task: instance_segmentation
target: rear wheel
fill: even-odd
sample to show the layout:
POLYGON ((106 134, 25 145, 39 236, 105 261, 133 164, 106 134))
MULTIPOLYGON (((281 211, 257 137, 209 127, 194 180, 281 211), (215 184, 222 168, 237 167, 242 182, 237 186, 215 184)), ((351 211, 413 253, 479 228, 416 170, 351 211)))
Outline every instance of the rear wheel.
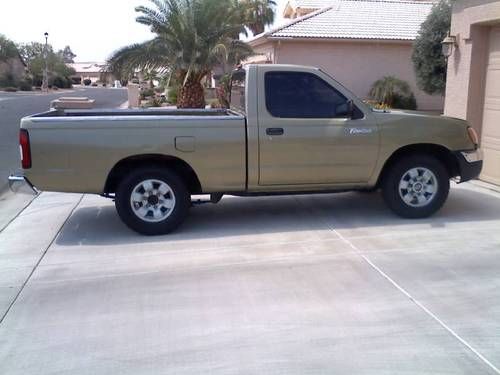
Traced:
POLYGON ((159 168, 144 168, 132 172, 120 183, 116 193, 115 205, 118 213, 123 222, 130 228, 139 233, 147 235, 155 235, 166 234, 177 228, 183 221, 187 215, 190 205, 190 196, 183 181, 175 173, 159 168))
POLYGON ((437 159, 433 157, 425 155, 412 155, 403 158, 396 162, 386 174, 382 186, 383 197, 387 204, 394 212, 400 216, 408 218, 421 218, 430 216, 440 209, 446 200, 449 192, 449 173, 443 164, 437 159))

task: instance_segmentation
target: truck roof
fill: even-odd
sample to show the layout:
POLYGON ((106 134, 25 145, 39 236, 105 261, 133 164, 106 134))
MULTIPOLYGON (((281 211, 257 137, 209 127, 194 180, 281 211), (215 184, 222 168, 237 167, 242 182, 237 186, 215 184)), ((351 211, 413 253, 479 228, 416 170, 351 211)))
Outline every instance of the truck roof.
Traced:
POLYGON ((251 66, 261 66, 270 67, 278 69, 283 68, 293 68, 306 69, 319 70, 319 68, 314 66, 301 65, 291 64, 248 64, 244 66, 246 67, 251 66))

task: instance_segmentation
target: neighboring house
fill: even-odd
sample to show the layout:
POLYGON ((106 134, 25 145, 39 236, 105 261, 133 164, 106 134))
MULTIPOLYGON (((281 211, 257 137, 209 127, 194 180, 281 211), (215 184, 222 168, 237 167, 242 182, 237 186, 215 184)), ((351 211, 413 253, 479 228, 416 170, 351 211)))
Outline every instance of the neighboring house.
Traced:
POLYGON ((453 8, 450 34, 457 42, 448 61, 448 69, 446 95, 445 114, 450 116, 462 118, 468 120, 480 135, 481 147, 484 151, 484 165, 481 179, 500 185, 500 2, 491 0, 462 0, 454 3, 453 8))
POLYGON ((286 5, 283 14, 284 18, 293 19, 301 17, 317 10, 331 5, 334 0, 290 0, 286 5))
POLYGON ((72 78, 76 81, 83 84, 84 79, 90 79, 92 83, 100 82, 104 79, 107 81, 105 82, 109 84, 113 83, 114 79, 111 74, 104 75, 103 72, 105 73, 106 63, 102 62, 80 62, 76 63, 72 63, 66 64, 76 71, 75 75, 72 78))
POLYGON ((26 73, 26 65, 20 55, 11 58, 6 61, 0 61, 0 77, 10 73, 16 81, 23 79, 26 73))
POLYGON ((362 99, 366 99, 372 84, 382 77, 392 75, 409 83, 415 95, 419 110, 442 111, 445 99, 441 96, 430 96, 418 89, 411 56, 413 42, 417 36, 421 25, 431 11, 434 1, 370 0, 291 0, 286 6, 284 16, 293 19, 289 23, 256 36, 249 41, 257 54, 244 63, 286 63, 316 66, 321 68, 351 90, 362 99))

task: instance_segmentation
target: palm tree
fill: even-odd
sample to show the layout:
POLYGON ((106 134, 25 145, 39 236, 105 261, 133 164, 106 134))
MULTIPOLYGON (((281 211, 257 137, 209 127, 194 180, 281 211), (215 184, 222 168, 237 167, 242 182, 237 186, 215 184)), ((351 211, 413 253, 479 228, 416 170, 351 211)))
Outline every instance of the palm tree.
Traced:
POLYGON ((394 101, 399 97, 409 97, 413 94, 408 83, 404 81, 393 76, 386 76, 374 82, 369 93, 370 96, 375 100, 390 107, 394 106, 394 101))
POLYGON ((252 32, 255 35, 259 34, 264 32, 266 26, 274 23, 276 2, 273 0, 240 0, 240 3, 243 8, 243 17, 244 23, 252 32))
POLYGON ((243 56, 251 54, 251 46, 239 40, 234 40, 234 36, 243 31, 241 20, 241 9, 234 0, 150 0, 154 7, 139 6, 135 9, 140 14, 135 21, 150 27, 155 36, 152 40, 145 42, 124 47, 113 54, 108 61, 109 66, 116 75, 128 75, 136 69, 159 71, 159 73, 170 72, 180 85, 177 102, 178 108, 201 108, 205 107, 203 80, 221 60, 227 60, 233 55, 243 56))
POLYGON ((155 70, 149 69, 142 71, 143 79, 148 82, 149 86, 151 89, 154 88, 154 81, 159 79, 159 75, 158 74, 155 70))

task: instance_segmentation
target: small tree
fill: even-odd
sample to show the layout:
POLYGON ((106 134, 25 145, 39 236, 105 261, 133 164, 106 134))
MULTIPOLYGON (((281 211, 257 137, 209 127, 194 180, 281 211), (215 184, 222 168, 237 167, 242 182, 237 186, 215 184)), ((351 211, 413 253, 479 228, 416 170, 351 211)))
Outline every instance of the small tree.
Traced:
POLYGON ((426 20, 422 25, 417 38, 414 43, 413 48, 412 59, 417 78, 417 84, 420 89, 429 94, 444 94, 446 85, 447 60, 443 55, 441 43, 448 33, 451 22, 451 0, 442 0, 434 5, 431 12, 426 20))
MULTIPOLYGON (((27 65, 28 71, 32 78, 34 86, 40 86, 42 82, 43 72, 45 65, 45 45, 37 42, 32 42, 32 43, 20 45, 19 48, 20 53, 27 65)), ((58 53, 55 53, 50 43, 47 47, 47 61, 49 76, 49 81, 53 81, 55 77, 62 77, 66 83, 64 87, 71 86, 71 82, 70 77, 75 74, 75 71, 66 64, 63 59, 62 54, 58 53)))
POLYGON ((58 53, 62 60, 66 63, 74 63, 74 59, 77 55, 73 53, 70 47, 71 46, 67 46, 62 50, 58 51, 58 53))
POLYGON ((18 51, 15 44, 10 40, 0 34, 0 62, 6 62, 10 59, 15 57, 18 55, 18 51))

